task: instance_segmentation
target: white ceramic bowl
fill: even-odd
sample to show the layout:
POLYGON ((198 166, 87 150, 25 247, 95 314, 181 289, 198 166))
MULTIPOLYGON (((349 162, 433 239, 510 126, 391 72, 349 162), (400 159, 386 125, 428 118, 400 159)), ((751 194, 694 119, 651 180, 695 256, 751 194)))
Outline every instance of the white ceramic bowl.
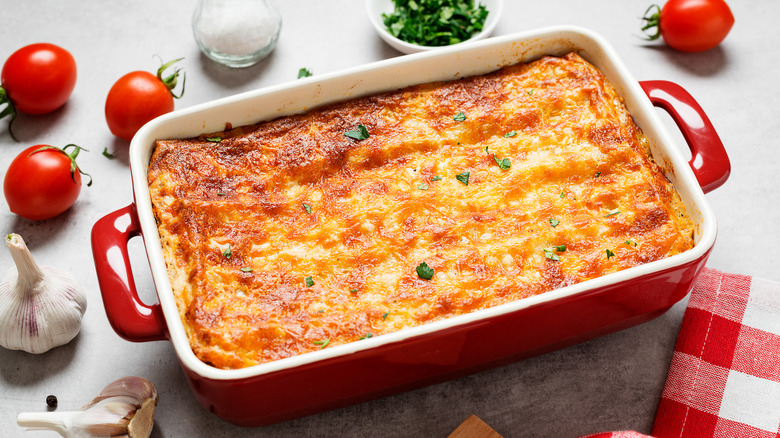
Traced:
MULTIPOLYGON (((386 13, 388 14, 394 11, 394 0, 366 0, 366 5, 369 18, 376 31, 381 38, 391 46, 400 52, 408 54, 450 46, 425 46, 408 43, 395 37, 388 32, 383 22, 382 14, 386 13)), ((454 45, 460 45, 486 38, 493 32, 501 16, 503 8, 503 0, 476 0, 476 4, 484 4, 488 11, 488 15, 482 31, 472 37, 468 40, 454 45)))

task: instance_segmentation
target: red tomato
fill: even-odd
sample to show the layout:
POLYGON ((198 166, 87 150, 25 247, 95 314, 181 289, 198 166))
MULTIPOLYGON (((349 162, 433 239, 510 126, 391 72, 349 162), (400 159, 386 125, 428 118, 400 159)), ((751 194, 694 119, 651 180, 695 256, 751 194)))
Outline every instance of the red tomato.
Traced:
MULTIPOLYGON (((11 163, 4 177, 4 192, 6 200, 12 212, 31 220, 43 220, 59 215, 70 207, 78 198, 81 188, 81 171, 75 161, 77 155, 83 149, 78 146, 70 144, 61 149, 47 145, 36 145, 23 150, 11 163), (65 151, 71 146, 75 150, 70 153, 65 151)), ((88 186, 92 184, 90 179, 88 186)))
POLYGON ((156 76, 148 72, 142 71, 134 71, 123 76, 110 88, 105 105, 105 115, 110 131, 116 136, 130 141, 135 134, 144 124, 161 115, 171 112, 174 108, 174 97, 179 98, 170 91, 176 86, 179 69, 166 78, 162 78, 163 71, 179 59, 160 66, 156 76))
POLYGON ((69 98, 75 86, 77 75, 76 63, 72 55, 66 50, 56 45, 45 43, 39 43, 26 46, 13 53, 4 64, 0 76, 0 80, 9 100, 17 111, 29 114, 43 114, 51 112, 62 106, 69 98))
POLYGON ((658 33, 649 39, 657 39, 659 34, 670 47, 685 52, 698 52, 708 50, 715 47, 723 41, 728 34, 734 23, 735 19, 728 5, 722 0, 669 0, 658 13, 645 17, 647 24, 644 29, 658 26, 658 33))

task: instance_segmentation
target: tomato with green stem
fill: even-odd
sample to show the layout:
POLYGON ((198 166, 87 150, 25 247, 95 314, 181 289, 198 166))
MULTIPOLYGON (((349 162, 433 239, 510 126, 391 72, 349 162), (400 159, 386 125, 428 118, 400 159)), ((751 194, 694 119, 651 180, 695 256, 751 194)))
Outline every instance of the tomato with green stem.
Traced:
POLYGON ((654 33, 648 34, 648 40, 656 40, 661 37, 672 48, 686 52, 699 52, 714 48, 724 40, 730 31, 734 23, 734 17, 729 7, 724 0, 669 0, 662 8, 657 5, 650 6, 643 17, 644 25, 641 29, 646 32, 655 28, 654 33))
POLYGON ((46 145, 35 145, 24 150, 12 161, 4 177, 4 194, 10 210, 14 213, 31 220, 42 220, 54 217, 64 212, 74 204, 80 193, 82 185, 81 174, 89 177, 88 187, 92 184, 92 177, 81 170, 76 162, 76 158, 81 150, 86 150, 74 144, 69 144, 62 148, 46 145), (69 147, 74 150, 68 152, 69 147))
POLYGON ((182 89, 179 95, 172 93, 177 85, 181 69, 177 69, 168 76, 163 77, 164 71, 183 58, 180 58, 161 65, 156 75, 145 71, 134 71, 123 76, 110 88, 105 105, 105 116, 110 131, 116 136, 130 141, 138 130, 145 124, 158 116, 171 112, 174 108, 174 98, 180 98, 184 91, 184 77, 182 73, 182 89))
POLYGON ((77 77, 77 69, 74 57, 66 50, 56 45, 47 43, 38 43, 22 47, 11 55, 4 64, 0 76, 0 105, 6 104, 0 113, 0 118, 10 116, 9 131, 14 138, 11 126, 16 118, 18 112, 35 115, 46 114, 58 109, 69 99, 75 86, 77 77))

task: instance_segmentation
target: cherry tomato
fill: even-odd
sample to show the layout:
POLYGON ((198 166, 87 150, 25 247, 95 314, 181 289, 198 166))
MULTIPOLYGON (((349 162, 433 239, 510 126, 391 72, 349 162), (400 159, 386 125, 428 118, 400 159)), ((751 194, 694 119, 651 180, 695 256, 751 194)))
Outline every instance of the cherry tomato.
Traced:
POLYGON ((722 0, 670 0, 660 9, 656 4, 649 8, 644 18, 646 25, 642 28, 645 30, 657 27, 657 32, 648 38, 655 41, 660 35, 671 48, 686 52, 698 52, 708 50, 715 47, 725 39, 734 24, 734 17, 728 5, 722 0), (654 9, 656 13, 651 13, 654 9))
POLYGON ((179 98, 183 93, 183 86, 181 95, 176 96, 172 91, 176 86, 179 73, 178 69, 168 77, 163 78, 162 74, 169 66, 181 59, 178 59, 162 65, 159 69, 156 76, 148 72, 142 71, 135 71, 122 76, 110 89, 106 100, 105 109, 106 121, 111 132, 116 136, 130 141, 135 134, 144 124, 161 115, 171 112, 174 108, 174 98, 179 98))
MULTIPOLYGON (((62 148, 45 145, 36 145, 23 150, 11 163, 4 177, 4 192, 6 200, 12 212, 31 220, 43 220, 59 215, 70 207, 78 198, 82 184, 81 174, 89 175, 80 170, 75 160, 79 152, 84 149, 76 145, 70 144, 62 148), (72 147, 73 151, 68 154, 67 149, 72 147)), ((88 185, 92 183, 91 176, 88 185)))
POLYGON ((8 98, 17 111, 29 114, 45 114, 53 111, 62 106, 69 98, 75 86, 77 75, 76 63, 72 55, 66 50, 56 45, 45 43, 27 45, 16 51, 8 58, 3 66, 0 80, 8 98))

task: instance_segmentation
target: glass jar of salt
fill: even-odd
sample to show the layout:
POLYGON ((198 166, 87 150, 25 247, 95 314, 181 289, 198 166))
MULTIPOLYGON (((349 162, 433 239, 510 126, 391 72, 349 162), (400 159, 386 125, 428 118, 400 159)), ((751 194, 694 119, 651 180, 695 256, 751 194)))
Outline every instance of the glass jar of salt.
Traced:
POLYGON ((198 0, 192 20, 192 27, 195 40, 204 54, 213 60, 229 67, 245 67, 253 65, 268 55, 275 47, 281 30, 282 16, 273 0, 198 0))

